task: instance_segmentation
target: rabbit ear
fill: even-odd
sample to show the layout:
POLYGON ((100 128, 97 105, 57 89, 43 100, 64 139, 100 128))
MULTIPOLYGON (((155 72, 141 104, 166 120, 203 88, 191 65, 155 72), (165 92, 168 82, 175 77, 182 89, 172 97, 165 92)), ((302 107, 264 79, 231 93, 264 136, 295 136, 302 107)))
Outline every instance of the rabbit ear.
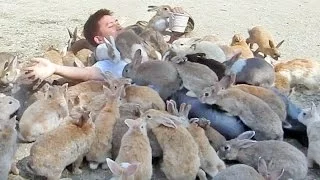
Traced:
POLYGON ((73 38, 73 35, 70 29, 68 27, 67 30, 70 38, 73 38))
POLYGON ((75 27, 72 37, 72 41, 75 42, 76 41, 78 36, 77 35, 77 27, 75 27))
POLYGON ((131 119, 127 119, 124 121, 126 125, 130 128, 134 127, 136 123, 135 120, 131 119))
POLYGON ((167 106, 167 110, 170 114, 174 115, 178 115, 178 112, 175 101, 171 100, 170 100, 166 102, 167 106))
POLYGON ((269 172, 269 179, 272 180, 277 180, 281 178, 284 172, 284 168, 283 168, 280 170, 269 172))
POLYGON ((280 43, 277 43, 279 44, 275 47, 278 48, 282 45, 282 44, 284 41, 283 39, 280 43))
POLYGON ((18 60, 16 55, 14 58, 9 64, 7 68, 7 69, 11 71, 12 70, 16 69, 18 64, 18 60))
POLYGON ((258 164, 258 171, 262 176, 267 177, 268 175, 268 169, 267 165, 265 161, 262 157, 259 157, 258 164))
POLYGON ((311 111, 312 115, 316 115, 317 113, 317 108, 314 102, 312 102, 312 104, 311 111))
POLYGON ((115 40, 113 36, 110 36, 110 41, 113 47, 116 48, 115 40))
POLYGON ((133 60, 134 58, 133 65, 134 67, 138 67, 142 62, 142 54, 141 49, 139 49, 135 52, 134 56, 133 60))
POLYGON ((179 112, 180 116, 182 116, 186 118, 188 118, 189 112, 191 109, 191 105, 189 104, 183 103, 180 105, 180 109, 179 112))
POLYGON ((239 140, 236 142, 236 146, 243 149, 250 147, 256 143, 257 141, 245 139, 243 140, 239 140))
POLYGON ((271 48, 275 48, 275 46, 273 42, 274 41, 269 40, 269 45, 271 48))
POLYGON ((146 11, 150 12, 153 11, 157 11, 159 8, 159 6, 148 6, 149 9, 146 11))
POLYGON ((254 137, 255 133, 255 131, 248 131, 244 132, 237 137, 236 139, 239 140, 252 139, 250 138, 254 137))
POLYGON ((236 75, 232 73, 229 75, 227 75, 222 78, 219 82, 219 84, 221 87, 227 89, 225 88, 229 88, 235 81, 236 77, 236 75))
POLYGON ((113 92, 109 89, 111 88, 107 88, 109 87, 103 85, 103 90, 104 94, 109 95, 113 94, 111 93, 113 92))
POLYGON ((198 124, 200 120, 199 118, 191 118, 189 121, 189 123, 193 123, 198 125, 198 124))
POLYGON ((161 120, 161 124, 167 127, 173 128, 177 128, 177 126, 174 121, 173 121, 169 118, 164 118, 161 120))
POLYGON ((125 176, 132 176, 137 170, 140 164, 141 163, 134 163, 130 164, 126 167, 128 168, 125 168, 124 172, 123 172, 125 176))
POLYGON ((111 159, 109 158, 106 159, 107 163, 107 164, 109 168, 114 175, 119 176, 123 173, 123 170, 121 166, 117 163, 111 159))

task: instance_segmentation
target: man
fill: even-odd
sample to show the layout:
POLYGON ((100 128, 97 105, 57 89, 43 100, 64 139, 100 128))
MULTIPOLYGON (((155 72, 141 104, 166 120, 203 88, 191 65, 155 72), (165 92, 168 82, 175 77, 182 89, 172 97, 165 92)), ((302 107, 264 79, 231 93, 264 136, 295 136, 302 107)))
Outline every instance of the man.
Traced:
MULTIPOLYGON (((23 75, 22 80, 28 83, 33 81, 39 79, 43 80, 54 74, 59 75, 68 79, 85 81, 92 80, 103 80, 103 75, 102 77, 101 72, 109 71, 115 73, 119 76, 119 71, 113 72, 116 68, 120 69, 124 67, 126 63, 122 61, 118 64, 114 63, 110 61, 106 60, 102 62, 100 61, 91 67, 87 67, 83 68, 58 65, 51 62, 50 60, 42 58, 35 58, 30 61, 36 63, 32 66, 23 69, 27 72, 23 75)), ((115 17, 112 16, 112 11, 105 9, 100 9, 90 16, 86 22, 84 26, 84 35, 88 42, 94 46, 104 43, 104 37, 113 36, 115 39, 122 30, 122 28, 115 17)), ((182 13, 184 12, 181 7, 176 7, 172 9, 175 12, 182 13)))

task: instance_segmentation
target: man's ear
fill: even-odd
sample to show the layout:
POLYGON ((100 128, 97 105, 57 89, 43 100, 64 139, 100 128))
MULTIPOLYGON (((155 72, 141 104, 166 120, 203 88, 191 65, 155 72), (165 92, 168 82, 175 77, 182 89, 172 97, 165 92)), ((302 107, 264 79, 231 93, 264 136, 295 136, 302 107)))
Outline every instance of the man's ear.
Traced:
POLYGON ((99 36, 94 36, 94 40, 97 44, 101 44, 105 42, 104 41, 103 37, 99 36))

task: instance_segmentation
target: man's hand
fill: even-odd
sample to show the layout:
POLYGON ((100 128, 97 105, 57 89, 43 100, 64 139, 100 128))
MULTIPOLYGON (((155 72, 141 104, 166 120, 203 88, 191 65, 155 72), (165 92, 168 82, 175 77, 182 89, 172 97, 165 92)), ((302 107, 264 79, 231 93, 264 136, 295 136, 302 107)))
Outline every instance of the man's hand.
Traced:
POLYGON ((27 67, 23 69, 23 73, 21 79, 22 82, 27 84, 32 82, 38 79, 43 80, 54 74, 56 70, 55 64, 50 61, 50 60, 42 58, 35 58, 31 60, 32 64, 32 65, 27 67))

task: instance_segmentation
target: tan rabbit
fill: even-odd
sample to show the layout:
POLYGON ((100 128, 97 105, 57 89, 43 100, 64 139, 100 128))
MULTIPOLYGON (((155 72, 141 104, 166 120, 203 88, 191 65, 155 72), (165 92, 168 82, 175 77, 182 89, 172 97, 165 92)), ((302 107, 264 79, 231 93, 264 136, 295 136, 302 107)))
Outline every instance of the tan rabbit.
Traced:
POLYGON ((83 49, 79 51, 78 51, 76 55, 76 56, 84 66, 92 66, 95 62, 94 56, 93 58, 92 55, 93 57, 93 52, 89 49, 83 49))
POLYGON ((96 131, 96 136, 88 154, 85 156, 88 161, 91 169, 97 169, 100 163, 103 169, 107 169, 108 167, 106 162, 106 158, 111 157, 112 141, 113 128, 116 122, 120 117, 119 111, 120 101, 120 97, 123 90, 123 86, 114 91, 108 90, 109 92, 105 94, 106 96, 106 101, 104 106, 96 117, 95 121, 96 131))
POLYGON ((139 166, 137 171, 134 175, 134 179, 145 180, 151 179, 152 175, 152 154, 149 139, 147 135, 147 131, 146 122, 142 119, 138 119, 134 120, 130 119, 126 119, 125 122, 129 128, 127 132, 122 137, 120 150, 116 160, 117 163, 126 162, 131 163, 138 162, 139 166))
POLYGON ((275 73, 278 74, 278 81, 276 81, 275 86, 275 87, 280 88, 284 87, 288 88, 288 84, 292 87, 296 86, 297 85, 303 85, 308 88, 308 91, 303 92, 307 94, 312 94, 319 91, 320 83, 320 64, 319 62, 315 60, 301 59, 293 59, 293 60, 282 63, 277 63, 274 68, 275 69, 275 73))
POLYGON ((232 50, 236 51, 240 50, 241 53, 240 57, 243 58, 247 59, 249 58, 253 58, 254 56, 250 48, 246 42, 246 41, 242 35, 240 34, 235 34, 232 39, 232 41, 230 45, 231 49, 234 49, 232 50))
POLYGON ((0 84, 2 85, 9 86, 13 87, 13 84, 17 84, 17 81, 20 75, 20 70, 18 60, 16 55, 15 58, 11 61, 9 61, 9 63, 5 65, 2 74, 0 76, 0 84))
POLYGON ((159 60, 163 59, 161 55, 165 53, 169 48, 169 44, 164 40, 163 36, 160 32, 156 31, 155 30, 150 28, 147 28, 143 30, 139 36, 152 47, 158 52, 160 53, 160 57, 159 60))
POLYGON ((171 180, 175 179, 194 180, 199 170, 200 166, 199 150, 197 144, 191 135, 186 128, 180 125, 176 125, 176 123, 181 122, 182 124, 181 118, 172 115, 166 112, 152 109, 146 111, 142 116, 147 122, 148 128, 150 128, 155 135, 163 151, 163 162, 161 166, 162 171, 164 172, 167 178, 171 180))
POLYGON ((111 159, 109 158, 107 158, 107 163, 111 171, 117 177, 113 177, 109 180, 135 180, 134 176, 138 169, 140 164, 136 162, 134 163, 130 163, 124 162, 119 164, 111 159))
POLYGON ((26 109, 23 114, 20 120, 19 125, 19 138, 24 141, 29 142, 35 141, 39 136, 52 130, 59 126, 65 117, 69 114, 66 94, 67 92, 67 88, 68 84, 64 84, 63 86, 53 86, 47 85, 46 95, 45 98, 39 100, 35 102, 26 109))
POLYGON ((271 140, 269 139, 283 140, 283 134, 282 123, 279 117, 269 106, 269 105, 259 98, 255 96, 245 92, 237 88, 231 87, 235 80, 235 75, 231 74, 230 76, 226 76, 221 79, 219 83, 218 83, 213 86, 203 89, 202 94, 200 98, 201 102, 206 103, 210 105, 215 104, 221 108, 234 116, 238 116, 245 125, 252 129, 256 131, 256 136, 254 137, 258 140, 271 140))
POLYGON ((163 100, 161 98, 158 92, 147 86, 140 86, 130 85, 125 87, 125 93, 122 98, 124 98, 122 100, 127 102, 130 103, 136 103, 140 105, 142 111, 147 111, 145 110, 152 109, 165 110, 165 104, 163 100))
POLYGON ((319 137, 320 121, 319 106, 317 107, 312 101, 312 105, 311 109, 306 109, 301 112, 298 116, 298 120, 302 123, 307 126, 307 131, 309 144, 307 156, 308 160, 308 167, 311 168, 313 167, 314 163, 320 165, 320 156, 319 151, 320 144, 319 140, 320 136, 319 137))
POLYGON ((136 119, 141 116, 140 106, 139 104, 133 103, 122 103, 119 109, 120 113, 120 117, 117 121, 114 126, 112 138, 112 158, 115 159, 118 155, 120 149, 121 143, 120 143, 123 136, 128 130, 128 126, 125 124, 125 120, 128 119, 136 119))
POLYGON ((17 169, 16 164, 12 161, 14 161, 14 157, 17 149, 17 145, 16 140, 17 142, 17 132, 15 128, 16 126, 16 116, 12 117, 14 118, 8 119, 1 119, 0 122, 0 171, 0 175, 1 179, 8 179, 8 177, 10 170, 15 174, 19 174, 19 170, 17 169))
POLYGON ((0 52, 0 74, 2 74, 4 67, 10 63, 8 62, 11 62, 16 56, 14 54, 7 52, 0 52))
POLYGON ((73 173, 77 174, 81 174, 81 170, 79 168, 85 155, 89 150, 92 143, 95 137, 95 126, 90 117, 89 112, 83 109, 79 108, 79 111, 81 114, 79 119, 75 119, 72 121, 62 125, 46 134, 42 136, 35 142, 31 148, 30 153, 30 159, 27 165, 27 169, 37 175, 45 176, 50 180, 59 180, 62 172, 67 165, 73 164, 73 173))
POLYGON ((190 105, 183 103, 180 106, 180 110, 178 111, 175 101, 171 100, 167 102, 167 106, 168 112, 169 112, 174 115, 182 117, 186 122, 185 126, 190 133, 193 137, 199 148, 200 166, 200 168, 210 175, 212 177, 213 177, 221 170, 226 168, 225 164, 217 155, 215 149, 211 146, 207 137, 204 130, 198 125, 199 119, 197 118, 188 119, 188 115, 191 108, 191 105, 190 105))
POLYGON ((290 124, 286 119, 287 116, 286 105, 282 99, 275 93, 270 89, 265 88, 261 87, 243 84, 240 85, 236 85, 235 88, 241 89, 243 91, 253 95, 259 98, 269 105, 269 106, 278 116, 282 122, 284 127, 289 128, 292 126, 290 124))
POLYGON ((216 150, 224 143, 225 143, 226 139, 223 135, 222 135, 216 130, 212 127, 210 125, 211 122, 208 120, 204 118, 199 118, 199 119, 196 123, 201 127, 203 128, 208 139, 212 147, 216 150))
POLYGON ((255 42, 258 46, 258 49, 253 53, 258 54, 256 53, 261 52, 265 55, 263 56, 266 57, 268 55, 272 57, 273 59, 278 60, 278 59, 281 55, 279 49, 278 49, 282 44, 284 41, 283 39, 279 44, 275 45, 275 42, 270 32, 267 31, 264 27, 260 26, 256 26, 249 30, 248 31, 250 37, 246 39, 246 41, 250 46, 251 50, 253 45, 255 42))

